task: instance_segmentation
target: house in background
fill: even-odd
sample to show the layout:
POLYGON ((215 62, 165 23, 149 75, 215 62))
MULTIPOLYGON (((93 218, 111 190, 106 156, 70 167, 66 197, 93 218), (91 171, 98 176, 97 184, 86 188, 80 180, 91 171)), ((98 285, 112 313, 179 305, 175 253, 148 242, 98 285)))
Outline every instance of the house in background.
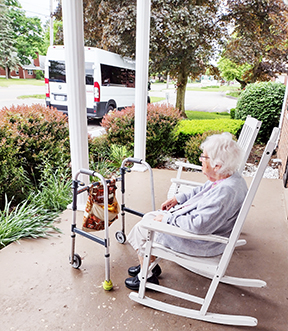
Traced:
MULTIPOLYGON (((12 78, 31 79, 35 79, 36 77, 36 71, 41 70, 44 74, 45 68, 45 56, 39 55, 40 54, 36 52, 37 56, 35 59, 30 58, 30 64, 26 65, 19 65, 19 67, 17 71, 11 71, 10 75, 11 75, 12 78)), ((6 77, 5 68, 0 67, 0 77, 6 77)))

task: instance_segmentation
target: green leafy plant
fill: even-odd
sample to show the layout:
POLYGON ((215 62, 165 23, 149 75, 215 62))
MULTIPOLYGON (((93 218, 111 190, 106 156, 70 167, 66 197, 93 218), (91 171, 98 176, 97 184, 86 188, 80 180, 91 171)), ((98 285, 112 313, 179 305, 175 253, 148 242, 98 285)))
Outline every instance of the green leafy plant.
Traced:
POLYGON ((274 127, 279 125, 279 120, 282 107, 283 100, 285 92, 285 87, 282 83, 266 82, 261 82, 259 83, 251 84, 246 87, 245 91, 242 92, 238 100, 235 114, 235 118, 245 120, 248 114, 256 118, 262 122, 262 124, 258 136, 257 140, 263 143, 266 143, 274 127))
POLYGON ((55 169, 53 169, 49 163, 45 162, 44 170, 42 170, 41 181, 38 188, 36 196, 31 195, 32 199, 32 203, 34 203, 42 206, 42 207, 51 211, 60 212, 66 209, 68 205, 72 202, 72 196, 71 187, 72 183, 71 176, 71 172, 70 168, 65 168, 60 166, 55 169))
POLYGON ((30 203, 29 199, 25 200, 13 208, 11 202, 6 199, 5 202, 5 206, 3 211, 0 210, 0 249, 15 241, 17 241, 23 238, 31 238, 46 237, 52 232, 59 231, 59 229, 54 226, 54 223, 59 214, 58 212, 54 212, 44 208, 39 204, 30 203))
MULTIPOLYGON (((98 161, 94 159, 92 160, 90 160, 90 169, 91 169, 97 172, 103 176, 105 178, 111 178, 112 174, 116 171, 115 167, 112 166, 110 160, 105 157, 98 160, 98 161)), ((93 180, 94 182, 94 179, 93 180)))
POLYGON ((118 169, 121 167, 122 162, 125 158, 130 157, 133 155, 133 152, 127 150, 126 146, 121 146, 114 144, 110 146, 110 160, 112 164, 112 166, 118 169))

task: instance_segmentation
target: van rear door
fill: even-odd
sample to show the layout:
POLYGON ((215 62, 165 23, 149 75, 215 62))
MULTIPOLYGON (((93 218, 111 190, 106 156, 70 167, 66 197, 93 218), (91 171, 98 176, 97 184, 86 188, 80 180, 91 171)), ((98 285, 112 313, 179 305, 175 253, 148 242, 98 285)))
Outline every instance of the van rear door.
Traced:
POLYGON ((67 114, 67 86, 66 81, 65 62, 60 60, 49 60, 49 80, 50 102, 50 106, 56 107, 59 110, 67 114))

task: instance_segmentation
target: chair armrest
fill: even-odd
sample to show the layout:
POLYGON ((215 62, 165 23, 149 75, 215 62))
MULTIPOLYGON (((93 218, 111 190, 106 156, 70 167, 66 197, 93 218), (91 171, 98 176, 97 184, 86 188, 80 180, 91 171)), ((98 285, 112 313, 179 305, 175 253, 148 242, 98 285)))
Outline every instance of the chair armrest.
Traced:
POLYGON ((142 219, 141 224, 141 226, 148 230, 155 231, 175 236, 187 239, 194 240, 200 240, 217 242, 221 243, 226 244, 229 242, 229 238, 213 235, 199 235, 188 232, 178 227, 152 220, 146 219, 142 219))
POLYGON ((178 161, 175 162, 175 163, 178 167, 182 166, 180 167, 192 169, 199 170, 201 171, 202 170, 202 166, 197 165, 189 163, 178 161))
POLYGON ((184 179, 171 178, 171 182, 173 183, 186 185, 189 186, 199 186, 204 184, 202 183, 201 183, 193 181, 183 180, 184 179))

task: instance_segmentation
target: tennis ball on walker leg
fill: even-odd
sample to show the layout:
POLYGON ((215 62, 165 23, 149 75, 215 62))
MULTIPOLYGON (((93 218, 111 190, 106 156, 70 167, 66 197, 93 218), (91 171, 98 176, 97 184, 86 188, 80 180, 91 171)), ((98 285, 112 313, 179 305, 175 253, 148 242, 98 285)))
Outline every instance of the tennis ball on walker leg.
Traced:
POLYGON ((111 280, 107 281, 106 280, 103 282, 103 286, 104 290, 109 291, 113 288, 113 285, 111 280))

